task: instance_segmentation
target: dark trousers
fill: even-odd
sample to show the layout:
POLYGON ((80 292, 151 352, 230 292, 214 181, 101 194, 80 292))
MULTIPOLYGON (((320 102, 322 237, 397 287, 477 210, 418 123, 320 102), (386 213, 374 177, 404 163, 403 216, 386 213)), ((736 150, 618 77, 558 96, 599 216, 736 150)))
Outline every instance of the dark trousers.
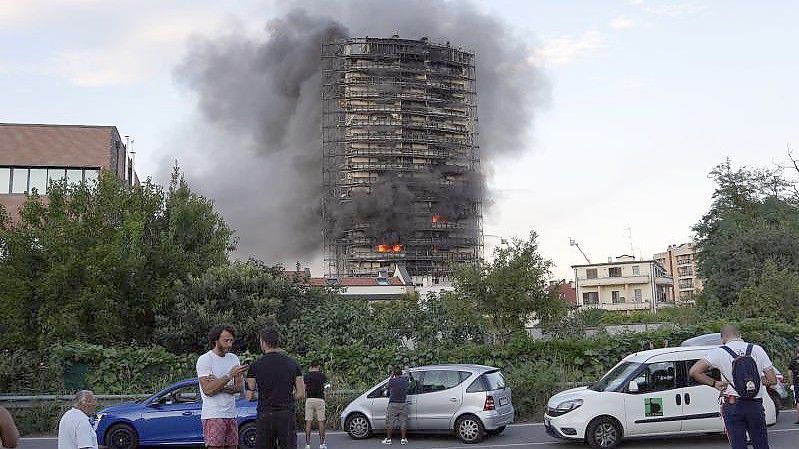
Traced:
POLYGON ((296 425, 295 410, 280 410, 278 411, 264 411, 258 413, 256 423, 256 449, 296 449, 297 445, 296 425))
POLYGON ((726 430, 730 443, 732 449, 746 449, 746 435, 748 433, 753 445, 754 449, 769 449, 767 437, 765 414, 762 399, 748 400, 737 399, 735 403, 726 403, 722 405, 722 414, 724 421, 726 430))

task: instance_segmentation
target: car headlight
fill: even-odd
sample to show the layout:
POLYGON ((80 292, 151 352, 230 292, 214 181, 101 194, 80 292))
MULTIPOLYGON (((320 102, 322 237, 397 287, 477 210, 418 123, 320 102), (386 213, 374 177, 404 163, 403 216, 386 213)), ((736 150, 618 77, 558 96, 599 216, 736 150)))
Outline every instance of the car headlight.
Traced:
POLYGON ((583 405, 583 399, 573 399, 562 402, 556 406, 554 410, 557 415, 562 415, 571 411, 583 405))

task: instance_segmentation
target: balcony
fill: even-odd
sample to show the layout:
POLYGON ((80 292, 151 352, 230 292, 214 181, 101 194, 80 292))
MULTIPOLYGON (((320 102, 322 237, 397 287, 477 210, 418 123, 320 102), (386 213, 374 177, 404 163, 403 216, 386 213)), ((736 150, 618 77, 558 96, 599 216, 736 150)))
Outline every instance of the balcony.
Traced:
POLYGON ((578 278, 578 284, 585 287, 596 286, 618 285, 635 284, 648 284, 650 281, 650 275, 640 275, 638 276, 606 277, 602 277, 590 279, 586 278, 578 278))

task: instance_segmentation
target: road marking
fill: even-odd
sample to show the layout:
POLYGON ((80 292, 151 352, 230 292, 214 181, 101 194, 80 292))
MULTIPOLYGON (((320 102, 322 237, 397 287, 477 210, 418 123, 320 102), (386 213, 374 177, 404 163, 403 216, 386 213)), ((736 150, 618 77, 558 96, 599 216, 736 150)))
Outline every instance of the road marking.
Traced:
POLYGON ((565 441, 551 441, 549 442, 537 442, 515 443, 511 443, 488 445, 473 445, 463 446, 465 445, 455 446, 433 447, 430 449, 462 449, 465 447, 477 449, 480 448, 492 448, 515 447, 525 446, 563 444, 569 443, 565 441))

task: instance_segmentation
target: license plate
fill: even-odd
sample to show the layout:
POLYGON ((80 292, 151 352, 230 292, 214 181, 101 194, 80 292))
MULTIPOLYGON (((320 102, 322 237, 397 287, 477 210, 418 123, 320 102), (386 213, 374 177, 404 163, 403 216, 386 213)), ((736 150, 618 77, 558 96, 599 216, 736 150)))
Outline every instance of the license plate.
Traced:
POLYGON ((500 398, 499 400, 499 404, 500 406, 504 406, 508 404, 508 398, 500 398))

